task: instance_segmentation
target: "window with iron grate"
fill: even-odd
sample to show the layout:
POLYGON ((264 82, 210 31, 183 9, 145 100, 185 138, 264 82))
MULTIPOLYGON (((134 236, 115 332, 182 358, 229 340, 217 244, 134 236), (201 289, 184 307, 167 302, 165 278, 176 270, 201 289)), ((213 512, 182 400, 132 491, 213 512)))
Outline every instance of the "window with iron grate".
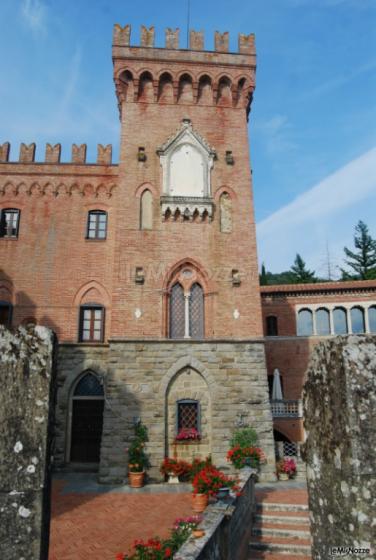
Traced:
POLYGON ((91 374, 93 373, 88 372, 79 380, 74 391, 74 397, 90 396, 91 397, 103 397, 104 395, 103 387, 96 375, 91 374))
POLYGON ((204 338, 204 303, 203 290, 199 284, 196 283, 192 286, 190 294, 189 311, 190 334, 191 338, 196 339, 200 339, 204 338))
POLYGON ((200 417, 199 402, 195 400, 187 399, 177 401, 177 432, 180 433, 184 430, 187 431, 193 429, 200 433, 200 417))

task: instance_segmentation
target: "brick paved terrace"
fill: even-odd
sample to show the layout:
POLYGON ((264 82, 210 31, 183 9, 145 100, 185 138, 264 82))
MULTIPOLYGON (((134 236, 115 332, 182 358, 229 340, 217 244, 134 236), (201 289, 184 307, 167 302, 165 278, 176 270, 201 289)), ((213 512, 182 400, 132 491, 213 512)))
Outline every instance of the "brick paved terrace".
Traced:
POLYGON ((86 474, 77 474, 54 480, 52 491, 52 504, 49 560, 114 560, 116 552, 129 552, 135 539, 145 539, 158 535, 166 538, 176 518, 192 515, 190 485, 148 485, 140 490, 131 490, 128 486, 116 487, 99 486, 95 482, 95 476, 86 474))

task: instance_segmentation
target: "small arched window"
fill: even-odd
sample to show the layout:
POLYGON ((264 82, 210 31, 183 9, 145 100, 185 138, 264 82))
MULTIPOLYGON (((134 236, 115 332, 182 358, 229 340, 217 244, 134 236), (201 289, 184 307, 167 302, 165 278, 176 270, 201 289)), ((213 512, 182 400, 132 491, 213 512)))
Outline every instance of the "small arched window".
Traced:
POLYGON ((361 334, 365 332, 365 328, 364 311, 362 308, 358 307, 353 307, 350 313, 351 319, 352 333, 357 334, 361 334))
POLYGON ((316 311, 316 334, 325 336, 330 334, 330 315, 328 310, 324 308, 321 308, 316 311))
POLYGON ((369 328, 371 333, 376 333, 376 306, 371 306, 368 310, 369 328))
POLYGON ((152 230, 153 225, 153 198, 152 194, 149 190, 145 190, 142 194, 140 204, 140 229, 152 230))
POLYGON ((9 328, 11 326, 12 316, 12 304, 6 301, 0 301, 0 325, 2 325, 9 328))
POLYGON ((301 309, 298 314, 298 326, 297 330, 299 336, 311 336, 313 333, 313 317, 312 312, 308 309, 301 309))
POLYGON ((177 338, 184 338, 185 330, 185 303, 184 292, 183 288, 180 283, 176 283, 171 289, 170 300, 170 338, 176 339, 177 338))
POLYGON ((17 238, 19 232, 20 210, 13 208, 6 208, 1 210, 0 221, 0 237, 13 238, 17 238))
POLYGON ((82 342, 103 342, 104 336, 104 326, 105 310, 102 305, 94 303, 88 303, 80 307, 80 318, 79 341, 82 342))
POLYGON ((204 296, 202 288, 198 283, 194 283, 190 290, 189 311, 189 323, 190 337, 194 339, 200 339, 204 338, 204 296))
POLYGON ((337 335, 343 335, 348 333, 347 314, 345 309, 343 308, 335 308, 333 312, 333 321, 334 333, 337 335))
POLYGON ((80 379, 77 384, 74 391, 73 397, 104 397, 104 393, 103 386, 100 382, 97 376, 89 372, 84 375, 80 379))
POLYGON ((100 210, 93 210, 88 213, 87 232, 87 239, 99 239, 103 240, 106 239, 107 229, 107 212, 100 210))
POLYGON ((220 231, 223 233, 230 233, 232 230, 232 201, 230 195, 225 191, 220 197, 220 231))
POLYGON ((278 336, 278 320, 276 316, 268 316, 266 319, 266 331, 267 336, 278 336))

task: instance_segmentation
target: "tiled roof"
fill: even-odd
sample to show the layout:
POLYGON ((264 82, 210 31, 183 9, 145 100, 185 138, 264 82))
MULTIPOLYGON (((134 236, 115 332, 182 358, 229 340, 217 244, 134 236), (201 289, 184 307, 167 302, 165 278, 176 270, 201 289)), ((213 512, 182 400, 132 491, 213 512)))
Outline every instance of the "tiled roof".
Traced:
POLYGON ((376 290, 376 280, 366 280, 362 281, 330 282, 313 283, 307 284, 292 284, 280 285, 260 286, 260 291, 262 296, 267 296, 268 294, 283 293, 295 294, 333 292, 347 292, 352 291, 356 292, 368 290, 376 290))

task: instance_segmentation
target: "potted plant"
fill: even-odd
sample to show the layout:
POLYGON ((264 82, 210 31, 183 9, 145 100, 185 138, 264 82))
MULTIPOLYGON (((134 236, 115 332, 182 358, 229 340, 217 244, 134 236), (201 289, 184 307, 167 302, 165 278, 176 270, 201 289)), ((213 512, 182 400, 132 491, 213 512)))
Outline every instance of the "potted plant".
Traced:
POLYGON ((198 441, 201 439, 201 435, 196 428, 181 428, 178 433, 175 439, 176 442, 194 441, 198 441))
POLYGON ((255 468, 259 468, 260 464, 266 461, 265 455, 261 449, 257 447, 241 447, 238 445, 236 445, 227 452, 227 460, 233 464, 236 469, 240 469, 246 466, 249 466, 255 468))
POLYGON ((148 441, 147 428, 140 422, 135 425, 135 437, 128 449, 128 475, 130 488, 139 488, 144 485, 145 471, 149 466, 149 461, 145 451, 145 443, 148 441))
POLYGON ((291 458, 286 457, 277 462, 277 475, 280 480, 287 480, 290 478, 294 478, 296 474, 297 469, 295 460, 291 458))
POLYGON ((160 472, 168 477, 168 483, 179 483, 179 477, 185 477, 189 475, 191 469, 191 465, 187 462, 183 460, 174 459, 172 458, 166 457, 163 461, 160 468, 160 472))
POLYGON ((224 473, 213 466, 207 466, 196 474, 192 482, 193 488, 193 507, 194 511, 199 513, 205 510, 208 504, 209 497, 217 495, 220 489, 227 487, 237 490, 238 486, 236 480, 224 474, 224 473))

